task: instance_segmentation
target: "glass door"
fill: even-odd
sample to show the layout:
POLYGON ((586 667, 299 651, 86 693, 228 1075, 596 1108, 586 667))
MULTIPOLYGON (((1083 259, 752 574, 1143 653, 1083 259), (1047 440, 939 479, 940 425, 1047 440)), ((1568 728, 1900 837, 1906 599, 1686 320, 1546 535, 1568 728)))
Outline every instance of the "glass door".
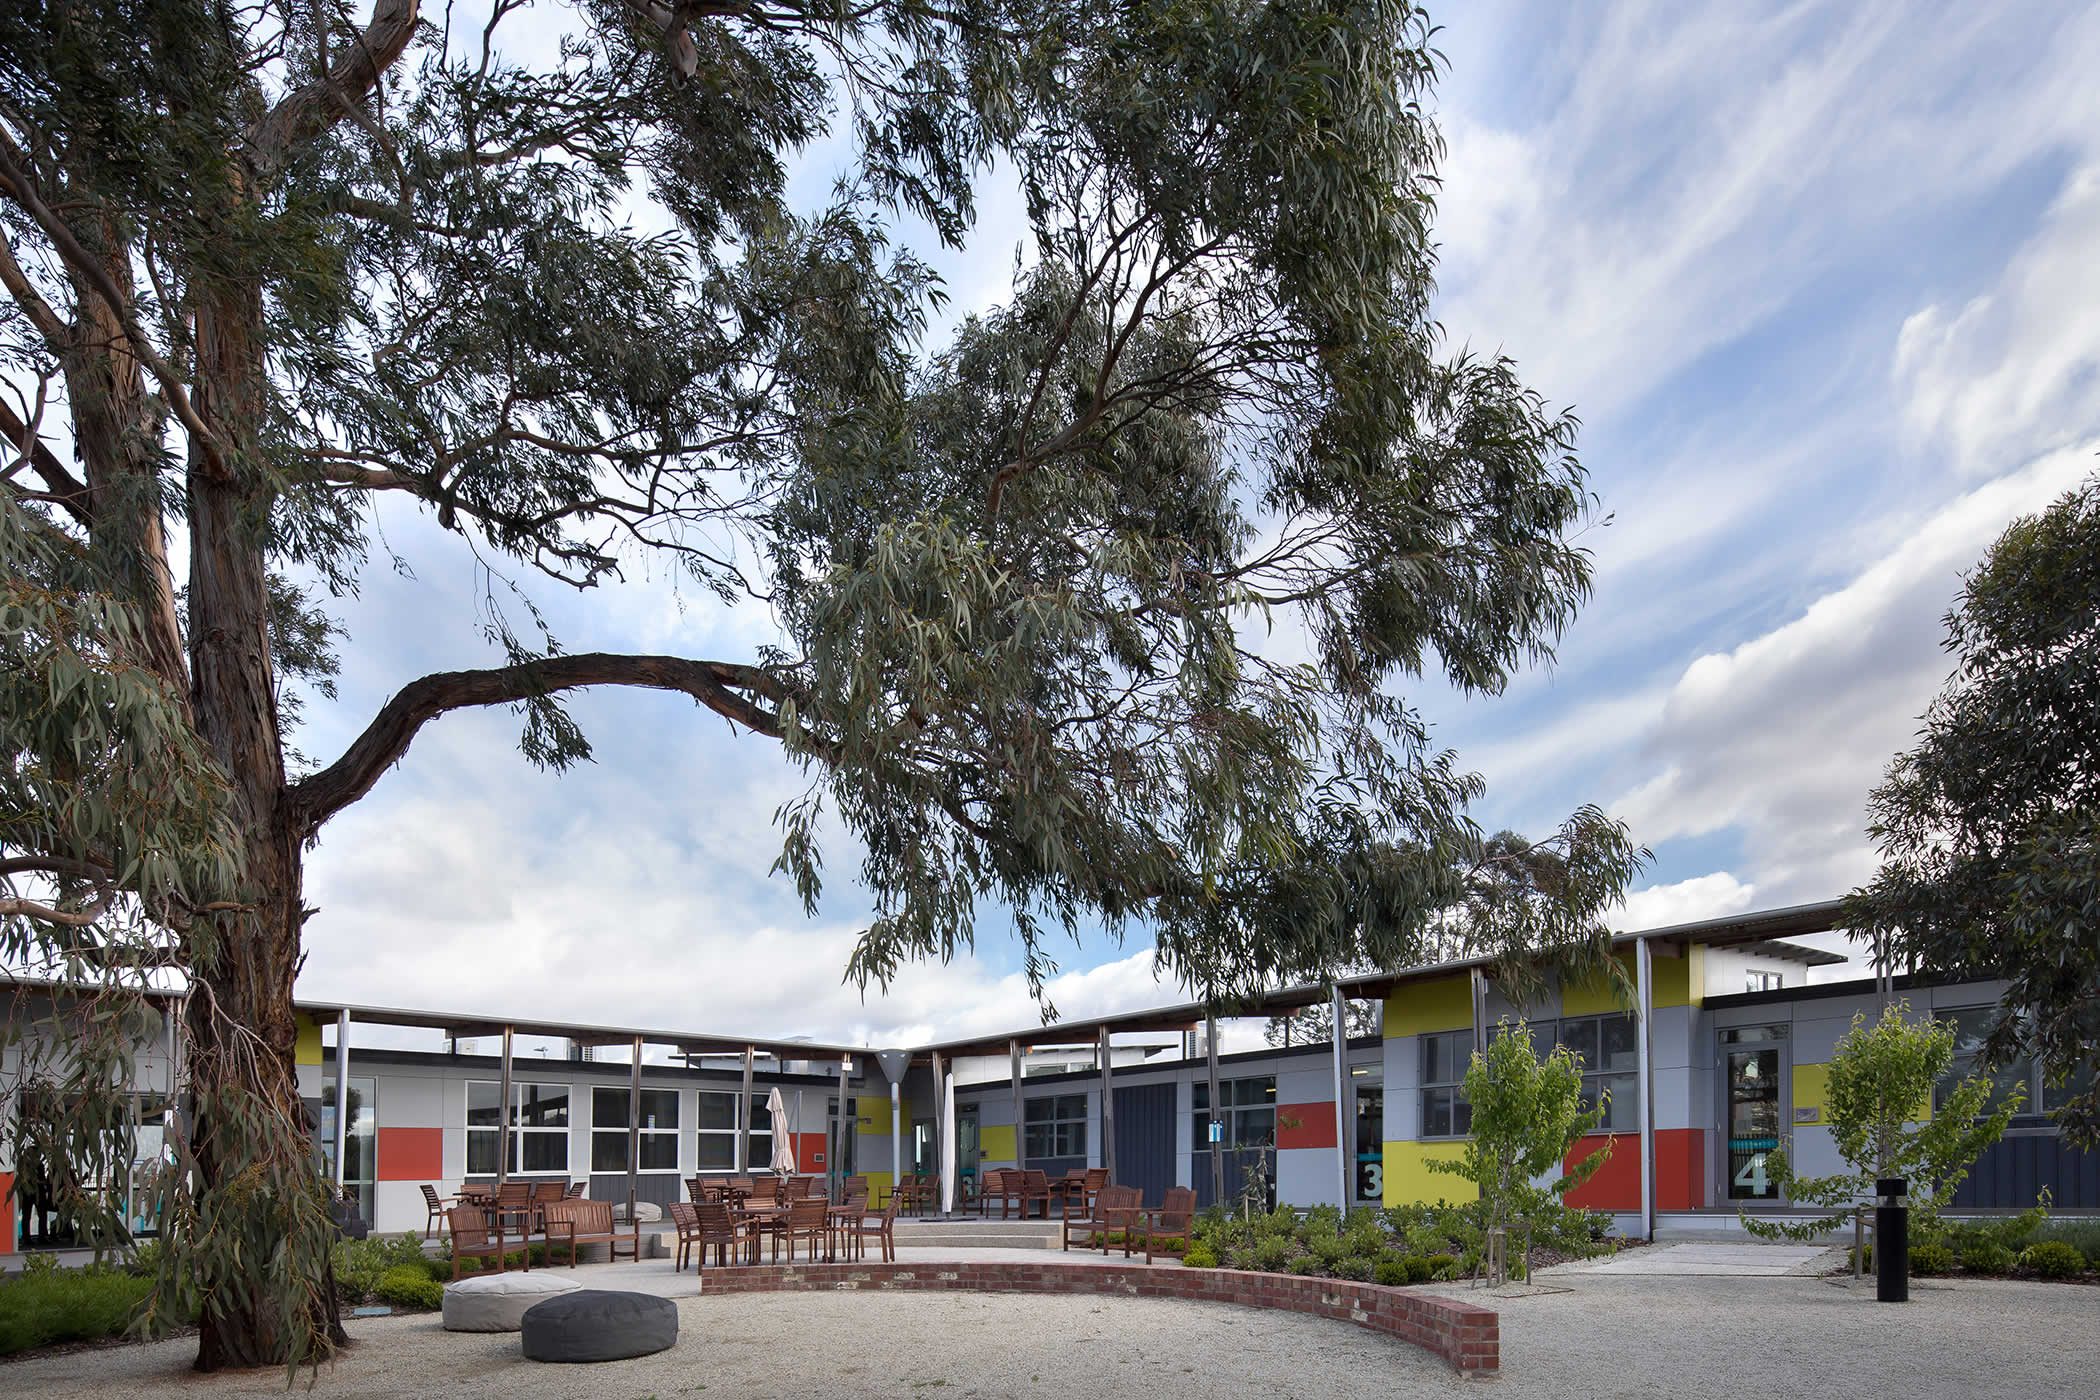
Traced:
POLYGON ((1360 1086, 1356 1088, 1355 1176, 1355 1199, 1360 1203, 1381 1204, 1383 1193, 1383 1086, 1360 1086))
POLYGON ((1726 1200, 1745 1202, 1778 1202, 1780 1194, 1769 1169, 1770 1154, 1778 1147, 1786 1116, 1785 1057, 1787 1027, 1783 1026, 1733 1028, 1720 1033, 1724 1090, 1724 1195, 1726 1200))
POLYGON ((981 1154, 978 1109, 974 1106, 957 1111, 957 1142, 958 1204, 967 1192, 964 1183, 975 1185, 981 1154))

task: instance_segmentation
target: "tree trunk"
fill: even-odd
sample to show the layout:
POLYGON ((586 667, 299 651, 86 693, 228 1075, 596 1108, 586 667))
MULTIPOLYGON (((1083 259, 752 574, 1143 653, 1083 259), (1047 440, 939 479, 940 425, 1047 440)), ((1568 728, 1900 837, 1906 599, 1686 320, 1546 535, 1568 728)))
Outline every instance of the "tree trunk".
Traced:
MULTIPOLYGON (((301 834, 286 792, 267 613, 268 535, 273 491, 255 446, 262 379, 260 290, 236 284, 199 300, 195 404, 218 438, 216 453, 193 444, 189 475, 191 695, 197 730, 231 780, 246 877, 239 911, 219 915, 192 933, 191 1087, 199 1105, 196 1144, 200 1196, 214 1197, 216 1209, 244 1212, 234 1227, 255 1230, 254 1248, 269 1249, 299 1220, 298 1194, 314 1189, 311 1136, 296 1083, 294 993, 303 920, 301 834), (257 1196, 244 1188, 256 1179, 278 1194, 257 1196)), ((258 1259, 254 1268, 217 1279, 218 1292, 201 1323, 198 1370, 285 1363, 347 1341, 338 1323, 331 1279, 286 1311, 286 1284, 258 1259)))

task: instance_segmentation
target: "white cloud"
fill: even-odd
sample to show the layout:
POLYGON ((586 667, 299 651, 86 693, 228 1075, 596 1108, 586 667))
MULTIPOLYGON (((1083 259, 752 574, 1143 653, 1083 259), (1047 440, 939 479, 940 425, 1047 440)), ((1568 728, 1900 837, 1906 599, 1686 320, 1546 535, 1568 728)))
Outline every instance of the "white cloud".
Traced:
POLYGON ((1612 925, 1622 931, 1637 932, 1739 913, 1751 908, 1757 887, 1743 882, 1730 873, 1723 871, 1635 891, 1628 895, 1612 925))
POLYGON ((2096 442, 2054 453, 2019 472, 1979 488, 1932 516, 1896 549, 1783 625, 1725 652, 1702 656, 1687 667, 1642 746, 1652 775, 1615 802, 1613 811, 1649 844, 1732 828, 1740 831, 1760 902, 1777 905, 1839 895, 1871 874, 1875 858, 1864 834, 1864 799, 1894 753, 1908 744, 1920 714, 1947 674, 1938 622, 1968 570, 2011 518, 2041 508, 2088 473, 2096 442))
POLYGON ((1996 473, 2009 460, 2023 460, 2073 440, 2100 418, 2100 319, 2092 313, 2100 296, 2100 166, 2089 166, 2072 175, 2033 238, 2007 268, 1998 288, 1952 312, 1935 302, 1904 321, 1895 356, 1894 377, 1908 397, 1908 423, 1921 442, 1948 439, 1961 466, 1971 473, 1996 473))

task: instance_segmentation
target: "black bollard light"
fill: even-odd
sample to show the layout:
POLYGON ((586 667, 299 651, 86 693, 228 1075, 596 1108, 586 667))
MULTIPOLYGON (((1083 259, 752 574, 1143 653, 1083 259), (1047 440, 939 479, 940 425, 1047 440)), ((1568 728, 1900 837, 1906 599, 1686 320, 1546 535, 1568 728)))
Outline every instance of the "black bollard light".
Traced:
POLYGON ((1902 1178, 1877 1179, 1874 1254, 1877 1277, 1877 1301, 1899 1303, 1908 1301, 1909 1268, 1907 1182, 1902 1178))

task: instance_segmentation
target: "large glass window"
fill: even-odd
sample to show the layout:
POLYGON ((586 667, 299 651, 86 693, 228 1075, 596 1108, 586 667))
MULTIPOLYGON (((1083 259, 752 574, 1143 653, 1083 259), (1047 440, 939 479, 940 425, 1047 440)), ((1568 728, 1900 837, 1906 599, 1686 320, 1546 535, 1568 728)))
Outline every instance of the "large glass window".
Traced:
POLYGON ((766 1096, 755 1095, 749 1100, 750 1125, 748 1157, 745 1165, 747 1171, 763 1171, 769 1168, 773 1152, 773 1125, 766 1096))
POLYGON ((1630 1013, 1566 1019, 1560 1023, 1558 1043, 1575 1053, 1583 1062, 1582 1107, 1587 1112, 1603 1103, 1606 1111, 1599 1125, 1601 1131, 1636 1132, 1640 1125, 1638 1082, 1639 1051, 1637 1021, 1630 1013))
MULTIPOLYGON (((2017 1093, 2023 1096, 2022 1115, 2038 1114, 2043 1106, 2037 1096, 2033 1062, 2022 1058, 1992 1071, 1983 1058, 1985 1040, 2001 1013, 1994 1005, 1938 1013, 1936 1019, 1953 1022, 1956 1035, 1953 1058, 1946 1073, 1934 1087, 1933 1101, 1936 1111, 1961 1082, 1972 1075, 1985 1077, 1991 1085, 1989 1108, 1998 1108, 2009 1094, 2017 1093)), ((2057 1096, 2059 1103, 2065 1095, 2059 1090, 2057 1096)))
POLYGON ((514 1081, 509 1114, 502 1113, 500 1082, 470 1080, 467 1085, 467 1171, 469 1175, 497 1175, 499 1146, 507 1118, 509 1130, 505 1172, 535 1175, 567 1173, 570 1085, 514 1081))
MULTIPOLYGON (((372 1221, 376 1178, 376 1129, 375 1080, 351 1075, 347 1082, 348 1127, 345 1136, 344 1184, 357 1190, 362 1218, 372 1221)), ((336 1128, 335 1086, 332 1077, 324 1082, 318 1130, 323 1175, 333 1181, 336 1128)), ((157 1155, 160 1142, 153 1143, 157 1155)))
POLYGON ((702 1173, 732 1171, 735 1165, 737 1117, 736 1112, 737 1093, 703 1091, 697 1094, 697 1170, 702 1173))
MULTIPOLYGON (((643 1172, 675 1172, 678 1168, 679 1091, 647 1088, 640 1091, 641 1118, 638 1139, 638 1169, 643 1172)), ((630 1087, 597 1086, 592 1090, 592 1124, 591 1171, 617 1173, 627 1171, 630 1118, 630 1087)))
MULTIPOLYGON (((1226 1148, 1267 1146, 1273 1144, 1275 1132, 1276 1081, 1273 1075, 1221 1081, 1219 1088, 1222 1143, 1226 1148)), ((1207 1150, 1210 1119, 1209 1088, 1207 1080, 1198 1080, 1194 1085, 1194 1133, 1192 1139, 1199 1151, 1207 1150)))
POLYGON ((1025 1153, 1029 1159, 1084 1157, 1087 1153, 1087 1095, 1082 1093, 1028 1099, 1025 1104, 1025 1153))
POLYGON ((1473 1033, 1469 1030, 1421 1035, 1421 1118, 1420 1137, 1428 1138, 1465 1136, 1470 1133, 1471 1105, 1464 1097, 1463 1080, 1473 1053, 1473 1033))

